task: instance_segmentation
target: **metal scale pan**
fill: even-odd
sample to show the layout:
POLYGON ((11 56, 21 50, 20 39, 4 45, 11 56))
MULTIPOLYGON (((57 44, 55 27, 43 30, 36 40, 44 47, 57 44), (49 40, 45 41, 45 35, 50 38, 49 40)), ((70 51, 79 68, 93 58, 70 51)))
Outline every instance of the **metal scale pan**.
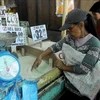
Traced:
POLYGON ((6 49, 4 48, 10 45, 16 40, 16 35, 17 37, 16 33, 0 33, 0 49, 3 49, 1 48, 6 49))

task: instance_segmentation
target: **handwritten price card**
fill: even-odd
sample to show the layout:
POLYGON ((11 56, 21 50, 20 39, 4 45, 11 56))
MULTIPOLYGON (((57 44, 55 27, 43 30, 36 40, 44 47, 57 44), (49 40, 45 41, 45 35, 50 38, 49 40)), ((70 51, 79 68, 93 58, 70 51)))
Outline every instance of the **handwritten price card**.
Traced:
POLYGON ((5 26, 6 24, 6 6, 0 6, 0 26, 5 26))
POLYGON ((47 39, 47 35, 46 26, 44 25, 39 25, 37 26, 32 26, 31 29, 32 37, 33 41, 38 41, 42 40, 47 39))
POLYGON ((6 18, 6 6, 0 6, 0 18, 6 18))
POLYGON ((24 39, 25 41, 25 35, 23 31, 23 27, 19 27, 11 26, 0 26, 0 33, 6 34, 9 33, 13 33, 11 34, 16 33, 17 36, 16 39, 15 43, 12 43, 12 45, 24 45, 25 43, 24 39))
POLYGON ((6 18, 7 26, 19 26, 19 18, 18 13, 14 14, 6 13, 6 18))
POLYGON ((28 35, 32 35, 30 34, 31 32, 30 31, 29 22, 27 21, 19 21, 21 27, 23 27, 25 36, 26 37, 25 40, 25 45, 28 45, 29 43, 28 39, 28 35))

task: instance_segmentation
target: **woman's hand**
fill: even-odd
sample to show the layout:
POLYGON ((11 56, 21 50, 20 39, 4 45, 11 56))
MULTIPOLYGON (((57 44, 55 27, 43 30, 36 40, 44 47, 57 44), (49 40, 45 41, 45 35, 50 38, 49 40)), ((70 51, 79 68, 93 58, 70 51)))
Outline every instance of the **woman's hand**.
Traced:
POLYGON ((63 61, 59 60, 56 60, 55 65, 56 67, 62 70, 64 70, 64 69, 65 63, 64 65, 63 61))
POLYGON ((42 54, 37 57, 31 69, 32 72, 33 68, 35 68, 39 66, 43 58, 48 55, 52 53, 52 50, 49 48, 47 48, 42 54))
POLYGON ((37 68, 40 64, 42 62, 42 58, 41 55, 37 57, 31 69, 31 71, 35 68, 37 68))
POLYGON ((55 66, 61 70, 62 70, 70 72, 75 72, 73 70, 73 66, 67 66, 67 65, 63 63, 64 62, 60 60, 56 60, 55 65, 55 66))

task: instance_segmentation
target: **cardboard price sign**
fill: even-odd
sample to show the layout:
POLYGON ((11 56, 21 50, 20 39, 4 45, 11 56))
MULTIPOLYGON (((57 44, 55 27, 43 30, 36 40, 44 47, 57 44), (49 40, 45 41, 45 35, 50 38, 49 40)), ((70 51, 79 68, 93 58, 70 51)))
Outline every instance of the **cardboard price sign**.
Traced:
POLYGON ((35 26, 31 27, 31 29, 32 37, 33 41, 38 41, 42 40, 47 39, 47 35, 46 26, 44 25, 37 25, 39 26, 35 26))
POLYGON ((6 6, 0 6, 0 18, 6 18, 6 6))
POLYGON ((19 26, 19 20, 18 13, 14 14, 12 14, 6 13, 6 18, 7 26, 19 26))
POLYGON ((0 26, 6 25, 6 6, 0 6, 0 26))
POLYGON ((25 43, 24 39, 25 41, 24 37, 25 39, 25 35, 23 31, 23 27, 18 27, 12 26, 14 27, 10 26, 0 26, 0 32, 4 34, 10 33, 14 34, 12 33, 16 33, 17 36, 16 39, 15 43, 12 43, 12 45, 24 45, 25 43))

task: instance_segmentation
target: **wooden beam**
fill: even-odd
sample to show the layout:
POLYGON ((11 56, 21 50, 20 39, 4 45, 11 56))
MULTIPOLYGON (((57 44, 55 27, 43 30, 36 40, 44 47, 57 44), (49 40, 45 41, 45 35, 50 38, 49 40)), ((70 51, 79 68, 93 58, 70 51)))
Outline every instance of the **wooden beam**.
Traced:
POLYGON ((1 6, 4 6, 4 0, 1 0, 1 6))
MULTIPOLYGON (((64 0, 63 3, 63 11, 62 22, 62 26, 64 24, 66 16, 68 12, 68 0, 64 0)), ((64 31, 62 31, 61 35, 63 39, 66 35, 66 30, 64 31)))

